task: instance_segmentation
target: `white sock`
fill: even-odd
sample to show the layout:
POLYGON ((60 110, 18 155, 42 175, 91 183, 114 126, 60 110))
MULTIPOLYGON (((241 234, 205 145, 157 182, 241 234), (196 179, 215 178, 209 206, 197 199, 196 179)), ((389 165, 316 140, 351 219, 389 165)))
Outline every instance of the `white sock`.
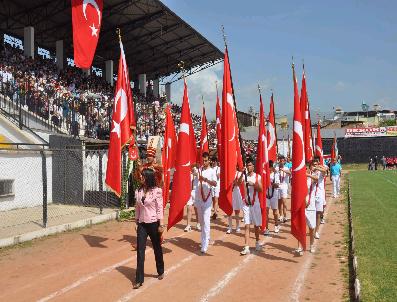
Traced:
POLYGON ((236 216, 236 229, 240 228, 239 227, 240 220, 238 216, 236 216))
POLYGON ((229 229, 232 229, 232 216, 228 216, 229 229))

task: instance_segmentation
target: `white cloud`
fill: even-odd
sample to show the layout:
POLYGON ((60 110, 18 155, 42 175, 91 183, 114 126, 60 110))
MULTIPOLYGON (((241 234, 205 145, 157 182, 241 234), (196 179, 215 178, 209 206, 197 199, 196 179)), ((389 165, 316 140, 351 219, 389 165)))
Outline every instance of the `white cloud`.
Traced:
MULTIPOLYGON (((201 115, 202 109, 202 96, 205 104, 207 117, 210 120, 215 118, 216 94, 216 89, 215 82, 218 81, 219 96, 221 100, 222 88, 222 84, 223 64, 219 62, 219 64, 194 74, 186 78, 188 87, 189 100, 192 114, 193 113, 201 115)), ((171 102, 178 104, 182 104, 183 90, 183 79, 171 84, 171 102)))

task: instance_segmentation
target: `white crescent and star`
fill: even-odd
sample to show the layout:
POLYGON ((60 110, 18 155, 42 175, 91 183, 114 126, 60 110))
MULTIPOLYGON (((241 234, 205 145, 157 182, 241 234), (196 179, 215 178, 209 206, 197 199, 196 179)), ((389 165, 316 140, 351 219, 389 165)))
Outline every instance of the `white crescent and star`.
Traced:
POLYGON ((274 126, 273 124, 269 122, 268 124, 270 136, 270 140, 269 144, 268 149, 270 149, 274 146, 275 142, 275 131, 274 126))
MULTIPOLYGON (((189 137, 189 125, 186 123, 182 123, 181 122, 179 131, 188 135, 189 137)), ((190 159, 186 164, 182 164, 181 166, 186 167, 190 167, 190 159)))
MULTIPOLYGON (((300 140, 301 140, 302 150, 302 155, 305 155, 303 136, 303 128, 301 122, 297 121, 294 121, 294 125, 293 126, 294 132, 298 135, 300 140)), ((301 162, 298 167, 293 170, 296 172, 304 168, 305 166, 305 161, 304 156, 303 156, 301 162)))
POLYGON ((98 37, 99 25, 100 27, 101 21, 101 12, 99 7, 96 1, 94 0, 83 0, 83 13, 86 20, 88 21, 86 13, 86 11, 88 4, 90 4, 96 9, 98 17, 98 28, 96 28, 94 22, 91 27, 90 25, 89 27, 91 30, 91 35, 94 36, 98 37))
POLYGON ((121 88, 117 91, 117 93, 115 99, 115 106, 116 110, 115 111, 117 110, 117 105, 120 98, 121 100, 121 107, 120 118, 120 122, 122 122, 126 116, 128 111, 128 104, 126 92, 121 88))

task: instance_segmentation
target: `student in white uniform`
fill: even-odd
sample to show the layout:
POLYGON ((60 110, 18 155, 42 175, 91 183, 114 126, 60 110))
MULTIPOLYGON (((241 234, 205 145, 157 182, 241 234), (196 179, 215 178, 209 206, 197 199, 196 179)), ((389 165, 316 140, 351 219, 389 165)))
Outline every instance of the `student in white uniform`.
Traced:
POLYGON ((314 163, 313 160, 310 164, 308 173, 307 174, 307 182, 308 194, 306 197, 306 210, 305 208, 306 223, 309 229, 310 245, 310 252, 314 254, 314 246, 313 248, 314 240, 314 234, 316 226, 316 204, 315 206, 316 193, 318 189, 318 178, 317 174, 314 170, 314 163))
POLYGON ((319 157, 315 156, 313 160, 313 170, 316 174, 318 178, 317 185, 318 183, 318 187, 316 191, 315 205, 316 207, 316 225, 315 238, 318 239, 320 238, 318 231, 319 231, 319 227, 321 223, 321 215, 323 214, 325 199, 325 193, 324 180, 326 176, 327 168, 319 164, 319 157))
POLYGON ((266 191, 266 209, 267 213, 266 228, 264 235, 270 235, 269 226, 269 211, 271 207, 272 208, 275 225, 274 232, 279 234, 279 215, 278 211, 279 191, 280 181, 279 176, 279 172, 277 172, 274 166, 273 161, 269 160, 270 179, 271 183, 270 187, 266 191))
MULTIPOLYGON (((243 176, 244 176, 243 172, 239 172, 237 169, 236 173, 235 178, 233 185, 232 198, 232 204, 235 216, 234 217, 236 221, 236 233, 240 233, 240 229, 239 225, 240 221, 240 210, 242 209, 243 203, 242 194, 240 190, 239 184, 241 184, 243 180, 243 176)), ((229 235, 232 231, 232 216, 228 216, 228 222, 229 226, 226 232, 229 235)))
POLYGON ((280 217, 279 220, 281 222, 285 222, 288 220, 287 217, 287 207, 286 203, 288 196, 288 187, 291 173, 287 166, 285 166, 286 160, 284 156, 280 154, 279 159, 279 174, 280 180, 278 205, 280 217))
POLYGON ((211 159, 211 166, 214 170, 216 174, 217 178, 217 182, 216 186, 213 187, 212 192, 212 196, 213 206, 214 212, 212 216, 212 219, 217 219, 218 213, 218 208, 219 208, 218 204, 220 189, 220 168, 218 162, 218 160, 216 156, 213 156, 211 159))
POLYGON ((197 209, 194 205, 196 190, 196 189, 198 185, 198 170, 195 165, 192 167, 191 176, 191 180, 192 186, 191 197, 188 202, 187 205, 187 225, 184 230, 186 232, 190 232, 192 229, 191 225, 192 216, 192 212, 194 208, 197 220, 196 229, 201 232, 201 227, 199 222, 198 219, 197 209))
POLYGON ((248 186, 248 192, 246 192, 246 196, 245 201, 243 205, 243 209, 245 228, 245 236, 244 247, 240 254, 242 255, 246 255, 250 253, 249 245, 249 241, 250 225, 253 224, 254 226, 256 242, 256 251, 261 251, 261 246, 259 242, 259 236, 260 228, 262 224, 262 217, 260 203, 258 194, 262 192, 261 175, 254 173, 254 165, 252 159, 247 159, 246 163, 247 175, 247 181, 245 184, 245 190, 248 186))
POLYGON ((207 252, 210 239, 210 223, 212 203, 211 196, 212 191, 212 187, 216 186, 216 182, 217 178, 214 170, 210 166, 209 155, 207 151, 202 154, 203 166, 198 169, 198 185, 195 192, 195 205, 197 209, 198 213, 199 221, 201 225, 201 251, 203 254, 207 252))

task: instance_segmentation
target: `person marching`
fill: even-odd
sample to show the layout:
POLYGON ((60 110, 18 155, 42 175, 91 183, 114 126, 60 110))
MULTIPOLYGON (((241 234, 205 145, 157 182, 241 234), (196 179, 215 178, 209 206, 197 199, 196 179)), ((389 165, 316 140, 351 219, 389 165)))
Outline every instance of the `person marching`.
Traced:
POLYGON ((331 179, 333 184, 333 197, 335 198, 339 197, 340 193, 340 180, 342 168, 340 163, 333 159, 330 168, 331 179))
POLYGON ((198 169, 198 180, 199 182, 195 192, 195 205, 197 209, 198 214, 199 222, 201 226, 201 251, 203 254, 207 252, 209 244, 210 238, 210 223, 212 203, 211 200, 212 187, 216 186, 217 182, 217 177, 214 169, 210 168, 209 153, 204 151, 202 155, 203 162, 203 166, 198 169))
MULTIPOLYGON (((260 203, 258 193, 263 191, 261 180, 261 176, 254 172, 254 165, 252 159, 247 159, 246 164, 247 174, 247 181, 244 187, 248 189, 243 207, 244 220, 245 226, 245 230, 244 247, 240 254, 242 255, 246 255, 250 253, 249 245, 249 241, 250 225, 253 224, 255 233, 256 243, 256 252, 261 250, 259 239, 260 228, 262 224, 262 219, 260 203)), ((243 181, 242 178, 239 178, 238 185, 243 181)))
POLYGON ((142 171, 147 168, 152 169, 155 173, 155 177, 156 183, 158 186, 162 186, 163 180, 163 167, 160 165, 156 163, 156 150, 153 146, 148 146, 146 153, 146 163, 143 164, 139 164, 140 160, 138 160, 138 166, 134 173, 134 179, 139 182, 137 183, 143 184, 144 180, 142 176, 142 171))
POLYGON ((287 208, 286 201, 288 197, 288 189, 289 181, 291 173, 287 166, 286 165, 286 160, 284 156, 280 154, 279 159, 279 176, 280 180, 279 191, 279 198, 278 205, 280 217, 279 220, 281 222, 285 222, 288 220, 287 217, 287 208))
MULTIPOLYGON (((242 209, 243 203, 242 195, 240 189, 239 184, 241 184, 243 179, 243 173, 238 171, 238 167, 237 166, 236 171, 235 179, 233 183, 232 200, 232 206, 235 214, 236 226, 236 233, 240 233, 240 229, 239 225, 240 221, 240 210, 242 209)), ((231 234, 232 230, 232 216, 228 216, 228 224, 229 226, 226 232, 227 234, 231 234)))
POLYGON ((192 212, 194 208, 197 220, 196 229, 201 232, 201 227, 199 222, 198 219, 197 209, 194 205, 195 199, 195 195, 196 189, 198 185, 198 169, 194 166, 192 167, 191 176, 191 180, 192 186, 191 197, 188 202, 187 205, 187 225, 184 230, 185 232, 189 232, 193 229, 191 228, 192 212))
POLYGON ((211 166, 214 170, 216 174, 217 178, 217 182, 216 186, 213 187, 212 192, 212 197, 214 212, 212 216, 212 217, 213 220, 217 219, 218 212, 218 208, 219 208, 218 204, 220 189, 220 168, 218 164, 218 160, 216 156, 213 156, 211 159, 211 166))
POLYGON ((313 248, 314 240, 314 234, 316 226, 316 207, 315 202, 316 196, 316 192, 318 188, 318 177, 314 169, 315 165, 313 160, 309 166, 309 170, 307 174, 307 180, 308 194, 306 198, 306 210, 305 208, 306 223, 309 229, 310 245, 310 252, 314 254, 314 246, 313 248))
POLYGON ((313 170, 318 178, 317 183, 316 196, 315 200, 316 214, 316 223, 315 238, 318 239, 320 238, 318 231, 322 220, 321 215, 323 214, 325 202, 325 191, 324 182, 327 169, 327 168, 319 164, 320 160, 318 156, 315 156, 313 160, 313 170))
POLYGON ((147 238, 149 235, 153 247, 155 258, 157 271, 159 280, 162 280, 164 276, 164 266, 163 253, 161 243, 161 236, 164 231, 165 227, 163 223, 163 204, 162 189, 157 185, 155 171, 149 168, 144 168, 141 173, 143 180, 142 186, 140 190, 136 192, 135 218, 136 222, 137 240, 137 265, 134 289, 141 287, 144 281, 144 271, 145 253, 147 238))
POLYGON ((266 190, 266 206, 267 216, 266 225, 266 229, 264 233, 266 236, 270 234, 269 227, 269 210, 271 207, 273 214, 275 225, 274 232, 279 234, 279 215, 278 211, 279 193, 280 181, 279 174, 276 170, 274 166, 273 161, 269 160, 270 178, 271 183, 270 187, 266 190))

